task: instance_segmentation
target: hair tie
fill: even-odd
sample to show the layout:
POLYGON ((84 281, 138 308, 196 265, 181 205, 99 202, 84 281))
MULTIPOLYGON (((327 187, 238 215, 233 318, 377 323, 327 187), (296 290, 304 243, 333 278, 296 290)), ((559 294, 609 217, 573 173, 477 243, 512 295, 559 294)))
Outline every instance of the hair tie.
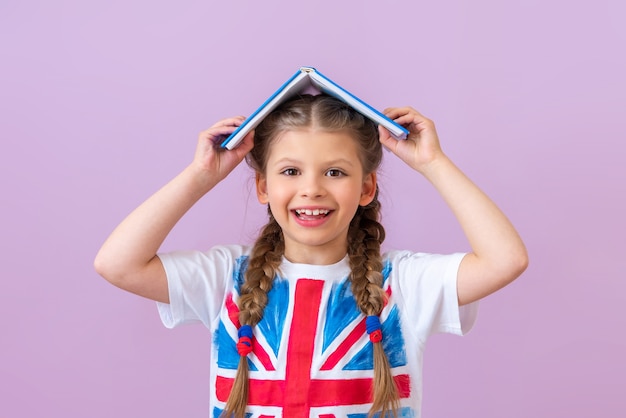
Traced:
POLYGON ((238 331, 238 335, 239 339, 236 345, 237 350, 240 356, 246 356, 252 352, 252 340, 253 334, 252 329, 250 325, 242 325, 238 331))
POLYGON ((366 319, 366 330, 369 335, 370 341, 373 343, 377 343, 382 341, 382 336, 381 325, 379 317, 375 315, 369 315, 366 319))

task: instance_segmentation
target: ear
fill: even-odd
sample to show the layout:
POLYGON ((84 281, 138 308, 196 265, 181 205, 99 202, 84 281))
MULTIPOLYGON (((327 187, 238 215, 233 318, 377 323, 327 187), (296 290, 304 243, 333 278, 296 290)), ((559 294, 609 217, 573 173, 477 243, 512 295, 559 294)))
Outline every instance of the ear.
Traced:
POLYGON ((258 201, 262 204, 268 204, 267 183, 265 176, 257 172, 255 180, 256 180, 256 185, 257 197, 258 201))
POLYGON ((377 183, 376 172, 365 175, 362 186, 361 196, 359 204, 361 206, 365 206, 372 202, 376 194, 377 187, 377 183))

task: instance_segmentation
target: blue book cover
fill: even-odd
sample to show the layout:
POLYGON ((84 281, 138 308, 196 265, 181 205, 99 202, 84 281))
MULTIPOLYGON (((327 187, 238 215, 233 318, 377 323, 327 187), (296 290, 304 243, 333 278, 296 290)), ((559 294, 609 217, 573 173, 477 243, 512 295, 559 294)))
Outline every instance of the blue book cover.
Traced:
POLYGON ((221 144, 222 148, 232 149, 252 130, 273 110, 282 103, 298 94, 304 93, 311 89, 331 95, 343 101, 365 116, 388 129, 396 139, 405 139, 409 133, 407 129, 387 117, 312 67, 302 67, 278 89, 226 139, 221 144))

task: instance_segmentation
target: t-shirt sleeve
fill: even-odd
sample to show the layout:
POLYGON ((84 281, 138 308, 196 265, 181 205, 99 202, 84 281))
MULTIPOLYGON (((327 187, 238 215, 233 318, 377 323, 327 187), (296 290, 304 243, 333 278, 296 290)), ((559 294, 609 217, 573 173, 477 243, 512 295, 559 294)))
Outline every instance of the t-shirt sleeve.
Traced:
POLYGON ((177 252, 158 254, 166 272, 170 304, 156 302, 158 311, 163 324, 169 329, 183 324, 200 322, 209 328, 213 319, 217 317, 227 289, 228 284, 232 284, 233 267, 237 260, 242 254, 242 248, 237 247, 219 246, 205 252, 197 251, 177 252))
POLYGON ((463 335, 470 331, 476 321, 478 310, 478 302, 473 303, 462 306, 458 305, 457 280, 459 266, 465 254, 461 253, 445 255, 404 252, 399 252, 392 255, 392 269, 398 269, 397 278, 404 310, 410 324, 415 324, 417 335, 431 335, 437 333, 450 333, 458 335, 463 335))

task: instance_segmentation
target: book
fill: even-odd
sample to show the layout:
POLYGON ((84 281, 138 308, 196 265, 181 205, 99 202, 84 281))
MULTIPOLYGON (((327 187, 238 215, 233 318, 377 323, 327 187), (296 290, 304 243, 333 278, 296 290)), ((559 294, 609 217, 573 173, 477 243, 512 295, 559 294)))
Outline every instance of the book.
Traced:
POLYGON ((261 122, 268 114, 282 103, 299 94, 314 92, 322 92, 335 97, 344 102, 366 117, 389 130, 393 137, 399 140, 407 137, 409 131, 346 90, 312 67, 302 67, 277 90, 230 135, 221 142, 221 147, 228 149, 234 149, 243 138, 261 122))

